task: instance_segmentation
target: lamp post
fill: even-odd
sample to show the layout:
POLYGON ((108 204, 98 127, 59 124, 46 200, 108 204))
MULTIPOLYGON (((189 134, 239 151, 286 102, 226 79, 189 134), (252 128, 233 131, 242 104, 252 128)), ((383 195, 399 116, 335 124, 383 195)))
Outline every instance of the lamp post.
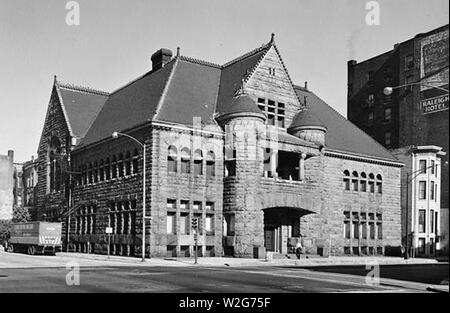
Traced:
MULTIPOLYGON (((406 240, 406 244, 405 259, 409 259, 409 236, 408 232, 409 212, 409 184, 419 175, 431 168, 439 165, 432 165, 425 168, 416 170, 416 171, 407 174, 406 189, 406 216, 405 220, 406 240)), ((443 163, 445 164, 439 164, 440 167, 445 166, 449 163, 447 162, 443 163)), ((411 238, 411 242, 412 240, 414 238, 411 238)))
POLYGON ((133 140, 134 141, 143 149, 143 179, 142 183, 143 187, 143 192, 142 213, 142 256, 141 261, 145 263, 145 245, 146 229, 145 231, 146 215, 146 144, 141 142, 135 138, 127 134, 114 131, 112 134, 112 138, 116 139, 120 136, 128 137, 128 138, 133 140))

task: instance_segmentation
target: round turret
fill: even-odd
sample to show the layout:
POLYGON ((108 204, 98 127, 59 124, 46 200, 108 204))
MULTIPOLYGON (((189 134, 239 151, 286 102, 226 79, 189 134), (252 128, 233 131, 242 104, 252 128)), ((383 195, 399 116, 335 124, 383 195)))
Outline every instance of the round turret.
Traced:
POLYGON ((325 136, 327 129, 324 123, 318 119, 310 109, 306 108, 296 114, 288 130, 289 133, 302 139, 319 144, 323 146, 325 145, 325 136))
POLYGON ((230 104, 224 107, 222 111, 218 113, 217 119, 219 123, 223 123, 231 119, 238 118, 253 118, 260 119, 265 121, 266 117, 265 116, 258 107, 254 100, 248 94, 242 93, 235 96, 230 104))

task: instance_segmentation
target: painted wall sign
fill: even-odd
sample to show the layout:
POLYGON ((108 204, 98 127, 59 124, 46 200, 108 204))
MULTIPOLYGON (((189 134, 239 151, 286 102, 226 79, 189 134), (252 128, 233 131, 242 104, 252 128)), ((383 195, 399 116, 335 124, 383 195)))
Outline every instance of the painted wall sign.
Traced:
POLYGON ((448 110, 449 106, 449 94, 444 94, 446 95, 442 95, 435 97, 431 98, 422 100, 421 103, 422 110, 423 114, 427 114, 448 110))

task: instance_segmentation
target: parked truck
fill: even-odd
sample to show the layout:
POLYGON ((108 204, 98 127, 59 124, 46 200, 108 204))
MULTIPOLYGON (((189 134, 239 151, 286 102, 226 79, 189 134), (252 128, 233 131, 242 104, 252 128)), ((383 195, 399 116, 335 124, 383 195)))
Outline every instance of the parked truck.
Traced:
POLYGON ((29 255, 49 253, 54 254, 62 249, 61 240, 62 224, 59 223, 36 221, 37 222, 15 223, 12 224, 10 238, 8 242, 8 252, 27 252, 29 255))

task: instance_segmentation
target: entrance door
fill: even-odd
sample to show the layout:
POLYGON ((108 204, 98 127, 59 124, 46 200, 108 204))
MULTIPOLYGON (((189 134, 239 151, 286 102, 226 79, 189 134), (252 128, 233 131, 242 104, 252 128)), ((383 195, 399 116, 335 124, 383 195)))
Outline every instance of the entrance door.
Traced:
POLYGON ((273 228, 265 228, 264 232, 265 244, 266 251, 270 251, 274 252, 275 250, 275 229, 273 228))

